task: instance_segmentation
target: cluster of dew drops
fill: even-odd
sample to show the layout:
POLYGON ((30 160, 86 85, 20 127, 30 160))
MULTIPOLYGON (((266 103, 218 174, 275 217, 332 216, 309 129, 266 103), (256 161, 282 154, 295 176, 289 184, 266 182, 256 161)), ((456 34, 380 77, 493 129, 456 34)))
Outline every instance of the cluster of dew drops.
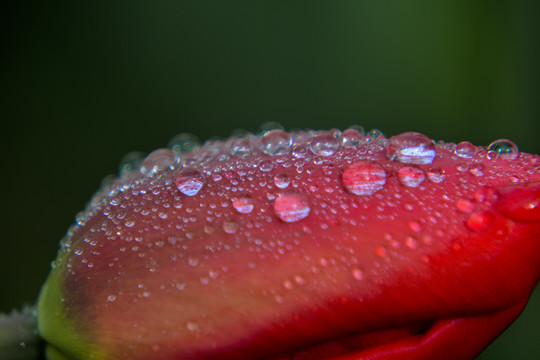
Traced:
MULTIPOLYGON (((341 176, 342 185, 349 193, 360 196, 370 196, 383 188, 389 176, 373 159, 383 151, 389 160, 406 165, 400 168, 396 175, 402 186, 415 188, 427 180, 436 184, 445 180, 444 169, 435 168, 425 171, 414 165, 428 165, 432 163, 439 148, 453 152, 455 159, 476 160, 478 164, 465 162, 458 165, 458 169, 479 177, 483 176, 486 169, 482 163, 484 159, 523 160, 515 163, 512 167, 528 166, 527 174, 540 174, 540 160, 538 156, 519 152, 516 144, 506 139, 496 140, 486 147, 475 146, 469 142, 451 143, 435 142, 423 134, 410 131, 387 139, 380 130, 374 129, 366 133, 363 127, 354 125, 343 131, 336 129, 318 131, 312 130, 286 132, 278 123, 270 122, 262 125, 260 132, 255 134, 240 130, 235 131, 229 139, 210 139, 202 144, 194 134, 182 133, 172 138, 168 147, 156 150, 147 155, 137 152, 128 153, 120 163, 119 174, 106 177, 86 208, 76 216, 76 223, 71 227, 60 243, 62 251, 68 251, 71 245, 71 236, 105 205, 119 201, 118 195, 147 182, 164 180, 171 183, 168 173, 175 172, 174 184, 180 193, 189 197, 197 195, 209 179, 216 181, 221 180, 223 172, 233 169, 240 172, 256 169, 262 173, 268 173, 278 164, 284 168, 295 167, 298 173, 320 165, 329 164, 339 153, 350 163, 343 170, 341 176)), ((297 222, 310 214, 310 206, 305 196, 296 192, 286 192, 274 199, 274 214, 284 222, 297 222)), ((248 196, 234 198, 231 203, 238 213, 250 213, 254 207, 253 199, 248 196)), ((274 185, 279 189, 287 189, 291 183, 291 177, 285 173, 278 173, 273 178, 274 185)), ((233 232, 236 228, 233 223, 224 222, 224 232, 233 232)), ((514 182, 527 181, 515 176, 510 180, 514 182)))
MULTIPOLYGON (((483 159, 493 159, 515 160, 519 157, 529 157, 512 166, 530 165, 527 171, 530 175, 540 173, 540 161, 537 155, 519 153, 517 146, 512 141, 505 139, 496 140, 487 147, 478 147, 466 141, 457 144, 440 142, 436 143, 421 133, 407 132, 387 139, 381 131, 374 129, 366 133, 363 127, 354 125, 345 130, 316 131, 312 130, 286 132, 278 123, 270 122, 262 125, 259 133, 255 134, 240 130, 235 131, 229 139, 211 139, 203 143, 193 134, 182 133, 169 140, 169 148, 157 149, 146 156, 140 152, 133 152, 126 155, 119 165, 119 174, 107 176, 85 210, 76 215, 76 222, 61 241, 61 250, 70 249, 71 236, 105 205, 119 200, 117 195, 151 181, 167 179, 167 172, 177 172, 174 184, 184 196, 196 196, 209 179, 220 180, 224 171, 231 169, 242 172, 255 168, 264 173, 270 172, 278 162, 283 168, 295 167, 300 174, 308 165, 316 166, 330 163, 335 155, 341 151, 348 155, 352 150, 355 157, 345 157, 351 163, 341 171, 342 186, 350 193, 360 196, 372 195, 384 187, 388 175, 382 167, 370 159, 376 154, 384 151, 389 160, 409 165, 400 168, 396 175, 400 183, 406 187, 417 187, 426 179, 434 183, 441 183, 445 179, 444 169, 434 168, 426 172, 413 165, 433 163, 438 147, 451 151, 455 154, 454 159, 478 160, 478 165, 471 165, 465 162, 457 166, 461 172, 465 170, 476 176, 484 175, 483 159), (291 161, 280 155, 290 155, 291 161)), ((300 193, 285 193, 274 199, 274 212, 284 222, 296 222, 308 216, 310 212, 309 202, 300 193)), ((250 213, 254 207, 253 198, 247 196, 233 198, 232 205, 240 213, 250 213)), ((287 189, 292 179, 285 173, 278 173, 273 178, 274 185, 279 189, 287 189)), ((516 183, 525 180, 515 176, 511 180, 516 183)), ((225 223, 223 228, 232 227, 230 223, 225 223)))
MULTIPOLYGON (((515 174, 526 174, 540 176, 540 158, 536 155, 521 153, 512 141, 504 139, 496 140, 486 147, 475 146, 465 141, 455 144, 434 141, 420 133, 408 132, 389 138, 376 128, 366 133, 361 126, 352 126, 343 131, 336 129, 317 131, 311 130, 286 132, 279 124, 271 123, 262 126, 262 130, 256 134, 243 131, 235 131, 229 139, 210 139, 202 144, 195 135, 183 133, 172 138, 168 147, 156 150, 147 155, 137 152, 129 153, 119 165, 119 175, 107 176, 85 210, 76 216, 76 223, 70 228, 60 244, 62 252, 72 251, 77 255, 80 248, 72 249, 72 235, 94 215, 110 206, 117 206, 122 194, 139 188, 148 183, 164 183, 178 190, 178 196, 194 197, 210 183, 222 180, 227 172, 233 171, 243 175, 255 171, 271 178, 272 185, 278 189, 279 195, 271 195, 273 215, 285 223, 296 223, 310 215, 311 209, 309 198, 300 191, 286 191, 295 186, 299 187, 290 173, 308 173, 327 166, 331 167, 337 157, 346 165, 339 171, 340 187, 357 198, 368 198, 384 188, 390 174, 375 160, 382 158, 400 165, 395 175, 400 185, 406 188, 417 188, 426 183, 441 183, 445 181, 445 170, 431 166, 439 150, 449 152, 458 165, 457 171, 481 178, 489 172, 499 177, 498 168, 487 169, 484 162, 494 160, 510 161, 515 174), (294 169, 288 172, 272 171, 278 169, 294 169)), ((254 199, 248 195, 231 197, 230 203, 238 214, 251 214, 256 206, 254 199)), ((222 226, 224 233, 233 234, 238 231, 239 224, 225 219, 222 226)), ((301 276, 290 280, 285 280, 283 286, 288 289, 305 281, 301 276)), ((467 201, 459 201, 457 205, 462 212, 470 212, 473 206, 467 201)), ((350 273, 358 281, 364 278, 363 270, 354 266, 350 273)), ((482 226, 482 218, 473 218, 469 226, 482 226)), ((421 228, 419 223, 412 221, 409 225, 413 232, 421 228)), ((516 175, 509 180, 517 183, 528 179, 516 175)), ((196 331, 196 324, 188 323, 189 331, 196 331)), ((126 219, 125 227, 133 227, 132 220, 126 219)), ((410 240, 405 244, 411 248, 415 246, 414 240, 410 240)), ((111 294, 106 300, 114 301, 117 295, 111 294)), ((329 193, 335 191, 330 185, 324 189, 329 193)), ((189 259, 191 265, 196 266, 196 259, 189 259)), ((211 272, 208 277, 214 279, 217 275, 211 272)), ((325 266, 326 259, 321 259, 321 266, 325 266)), ((276 294, 276 301, 283 300, 276 294)))

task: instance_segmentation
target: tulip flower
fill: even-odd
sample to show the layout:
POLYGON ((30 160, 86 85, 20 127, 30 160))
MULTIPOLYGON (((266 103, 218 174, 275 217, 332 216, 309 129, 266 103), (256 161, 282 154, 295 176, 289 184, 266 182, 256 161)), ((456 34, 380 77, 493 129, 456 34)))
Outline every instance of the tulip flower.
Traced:
POLYGON ((540 156, 520 153, 510 140, 497 140, 488 147, 478 147, 466 142, 455 144, 432 141, 423 134, 408 132, 387 139, 375 130, 366 136, 359 127, 345 130, 286 132, 280 129, 192 146, 188 136, 168 149, 155 150, 139 164, 128 163, 119 175, 96 194, 62 242, 58 257, 39 297, 38 328, 47 345, 48 360, 87 359, 194 359, 281 360, 336 359, 473 359, 519 315, 540 276, 540 156))

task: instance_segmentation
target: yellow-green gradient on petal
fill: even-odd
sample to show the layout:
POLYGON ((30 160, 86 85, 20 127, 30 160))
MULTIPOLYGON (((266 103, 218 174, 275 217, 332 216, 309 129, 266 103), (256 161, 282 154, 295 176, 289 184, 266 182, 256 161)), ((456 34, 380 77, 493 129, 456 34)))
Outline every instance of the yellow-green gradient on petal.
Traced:
MULTIPOLYGON (((39 334, 47 341, 46 356, 47 360, 67 360, 88 358, 88 354, 92 354, 91 358, 96 360, 107 359, 105 351, 89 344, 87 340, 92 333, 92 329, 87 326, 90 324, 84 324, 77 320, 68 316, 68 310, 65 305, 65 295, 63 286, 65 274, 56 267, 50 274, 41 290, 38 303, 38 328, 39 334)), ((59 257, 59 265, 63 264, 65 257, 59 257)))

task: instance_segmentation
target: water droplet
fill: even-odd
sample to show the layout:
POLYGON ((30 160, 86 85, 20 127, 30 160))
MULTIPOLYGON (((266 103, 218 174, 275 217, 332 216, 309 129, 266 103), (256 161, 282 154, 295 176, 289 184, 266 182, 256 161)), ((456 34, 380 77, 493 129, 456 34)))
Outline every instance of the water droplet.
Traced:
POLYGON ((474 207, 474 205, 471 201, 464 199, 460 199, 456 201, 456 206, 458 210, 465 213, 469 213, 473 211, 474 207))
POLYGON ((176 156, 171 150, 165 149, 158 149, 149 154, 146 158, 142 163, 140 169, 141 173, 150 176, 152 176, 158 172, 168 169, 172 168, 177 161, 176 156))
POLYGON ((113 294, 111 294, 107 296, 107 301, 112 302, 116 300, 117 296, 113 294))
POLYGON ((444 170, 443 170, 439 168, 432 168, 427 171, 427 176, 430 181, 434 183, 439 183, 443 181, 446 175, 445 176, 444 170))
POLYGON ((239 227, 239 226, 236 222, 230 221, 225 221, 222 226, 225 233, 232 234, 236 233, 239 227))
POLYGON ((342 181, 346 190, 356 195, 363 195, 361 196, 371 195, 383 188, 386 181, 386 174, 383 168, 377 164, 369 162, 356 162, 346 167, 342 174, 342 181))
POLYGON ((294 222, 298 221, 307 217, 310 211, 310 208, 306 198, 304 195, 297 193, 283 193, 278 195, 274 202, 274 210, 277 216, 282 220, 286 222, 294 222))
POLYGON ((303 145, 294 145, 293 148, 292 153, 295 158, 302 159, 308 157, 310 154, 309 150, 303 145))
POLYGON ((290 182, 290 179, 288 175, 284 173, 280 173, 282 174, 277 174, 274 178, 274 183, 278 188, 283 189, 289 186, 290 182))
POLYGON ((401 184, 408 187, 417 187, 423 182, 425 178, 425 174, 421 169, 414 167, 403 167, 398 170, 397 176, 398 174, 398 179, 401 184))
POLYGON ((300 285, 304 285, 306 282, 306 281, 303 277, 299 275, 295 275, 294 278, 294 279, 296 283, 296 284, 300 285))
POLYGON ((276 129, 277 130, 272 130, 264 134, 261 139, 262 149, 265 154, 272 155, 280 155, 288 153, 290 151, 292 143, 292 139, 290 135, 286 132, 282 130, 276 129))
POLYGON ((379 130, 377 129, 373 129, 369 131, 366 136, 373 140, 376 140, 380 138, 384 138, 384 134, 379 130))
POLYGON ((178 153, 182 153, 192 151, 200 142, 198 138, 195 135, 187 133, 180 133, 172 138, 169 142, 169 147, 173 152, 178 153))
POLYGON ((199 329, 199 327, 197 323, 193 321, 189 321, 186 323, 186 327, 189 331, 194 332, 198 331, 199 329))
POLYGON ((350 148, 355 147, 359 145, 363 137, 363 133, 362 135, 358 130, 351 128, 344 131, 343 130, 342 137, 342 145, 347 148, 350 148))
POLYGON ((376 255, 380 257, 385 257, 386 255, 386 249, 382 246, 380 246, 375 249, 375 251, 376 255))
POLYGON ((405 238, 405 244, 408 248, 412 250, 416 249, 418 245, 417 241, 414 237, 410 236, 409 236, 405 238))
POLYGON ((199 171, 194 169, 186 169, 181 171, 176 178, 176 186, 180 192, 188 196, 194 196, 200 191, 204 184, 204 178, 203 174, 199 171))
POLYGON ((329 156, 333 154, 339 147, 339 140, 335 137, 329 132, 322 132, 313 138, 310 143, 310 149, 313 154, 323 156, 329 156))
POLYGON ((506 139, 500 139, 491 143, 488 147, 488 153, 492 151, 500 158, 508 160, 512 160, 518 158, 519 152, 517 145, 511 141, 506 139))
POLYGON ((364 274, 362 270, 358 268, 353 268, 351 272, 354 279, 359 280, 363 280, 364 276, 364 274))
POLYGON ((415 232, 417 232, 421 231, 422 228, 420 223, 417 221, 410 221, 408 224, 409 229, 415 232))
POLYGON ((292 290, 294 286, 293 287, 293 283, 289 280, 284 280, 283 283, 284 288, 286 288, 288 290, 292 290))
POLYGON ((457 156, 464 158, 470 158, 474 157, 476 151, 476 147, 472 144, 471 143, 466 141, 463 141, 458 144, 457 145, 454 151, 457 156))
POLYGON ((472 166, 469 171, 472 175, 479 177, 484 175, 483 169, 484 171, 484 165, 480 164, 472 166))
POLYGON ((244 195, 242 196, 233 198, 232 200, 232 204, 236 211, 243 214, 251 213, 254 207, 254 202, 253 198, 249 195, 244 195))
POLYGON ((133 219, 129 219, 125 221, 124 224, 125 226, 129 228, 134 226, 135 222, 133 219))
POLYGON ((493 219, 493 215, 487 212, 475 212, 470 214, 465 223, 467 227, 471 230, 476 231, 480 231, 486 229, 491 223, 493 219))
POLYGON ((199 260, 198 259, 193 257, 189 257, 188 262, 189 265, 192 266, 197 266, 199 262, 199 260))
POLYGON ((387 156, 390 160, 410 164, 431 164, 436 154, 434 142, 426 136, 420 133, 412 132, 406 132, 391 138, 387 150, 387 156))
POLYGON ((272 170, 273 168, 273 163, 269 160, 262 160, 259 165, 259 169, 264 172, 267 172, 272 170))

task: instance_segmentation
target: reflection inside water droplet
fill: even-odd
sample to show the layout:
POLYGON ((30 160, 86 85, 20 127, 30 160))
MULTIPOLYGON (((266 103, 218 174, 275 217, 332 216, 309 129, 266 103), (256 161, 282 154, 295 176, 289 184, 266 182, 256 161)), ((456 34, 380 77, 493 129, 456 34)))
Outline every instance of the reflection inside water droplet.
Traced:
POLYGON ((310 211, 310 208, 306 198, 304 195, 297 193, 286 193, 278 195, 274 202, 274 210, 277 216, 282 220, 286 222, 294 222, 298 221, 307 217, 310 211))
POLYGON ((383 187, 386 182, 386 174, 383 168, 377 164, 369 162, 356 162, 345 168, 342 174, 342 182, 346 190, 356 195, 360 195, 364 196, 371 195, 383 188, 383 187))
POLYGON ((236 211, 243 214, 251 213, 254 207, 254 202, 253 198, 249 195, 244 195, 242 196, 233 198, 232 200, 232 204, 236 211))
POLYGON ((333 135, 329 132, 322 132, 311 140, 310 146, 310 150, 311 150, 313 154, 323 156, 329 156, 333 154, 339 147, 339 140, 333 135))
POLYGON ((491 143, 488 147, 488 153, 493 152, 500 158, 508 160, 512 160, 518 158, 519 152, 517 145, 511 141, 507 139, 500 139, 491 143))
POLYGON ((476 147, 472 144, 470 142, 464 141, 458 144, 455 149, 455 154, 463 158, 470 158, 474 157, 476 151, 476 147))
POLYGON ((185 169, 179 173, 175 180, 176 186, 180 192, 188 196, 194 196, 200 191, 204 184, 204 178, 201 172, 197 170, 193 169, 185 169))
POLYGON ((421 169, 414 167, 403 167, 398 170, 398 179, 401 184, 408 187, 417 187, 423 182, 425 178, 425 174, 421 169))
POLYGON ((363 279, 364 278, 364 274, 362 270, 358 268, 353 268, 351 272, 354 279, 359 280, 359 281, 363 279))
POLYGON ((199 327, 197 323, 193 321, 190 321, 186 323, 186 327, 189 331, 194 332, 199 331, 199 327))
POLYGON ((176 156, 171 150, 165 149, 158 149, 149 154, 143 162, 142 162, 140 170, 143 175, 152 176, 158 172, 171 168, 177 161, 176 156))
POLYGON ((284 173, 280 173, 282 174, 277 174, 274 178, 274 183, 278 188, 283 189, 288 187, 290 183, 290 179, 288 175, 284 173))
POLYGON ((280 155, 285 154, 289 152, 292 144, 292 137, 286 132, 280 129, 276 129, 268 132, 263 135, 261 141, 262 149, 265 154, 272 155, 280 155))
POLYGON ((240 226, 236 223, 232 221, 224 221, 222 227, 225 233, 232 234, 236 233, 239 227, 240 226))
POLYGON ((430 181, 434 183, 439 183, 443 181, 446 175, 445 176, 444 170, 443 170, 439 168, 432 168, 427 171, 427 176, 430 181))
POLYGON ((410 164, 431 164, 436 154, 434 142, 426 136, 422 134, 414 132, 406 132, 391 138, 387 150, 387 156, 390 160, 410 164))

